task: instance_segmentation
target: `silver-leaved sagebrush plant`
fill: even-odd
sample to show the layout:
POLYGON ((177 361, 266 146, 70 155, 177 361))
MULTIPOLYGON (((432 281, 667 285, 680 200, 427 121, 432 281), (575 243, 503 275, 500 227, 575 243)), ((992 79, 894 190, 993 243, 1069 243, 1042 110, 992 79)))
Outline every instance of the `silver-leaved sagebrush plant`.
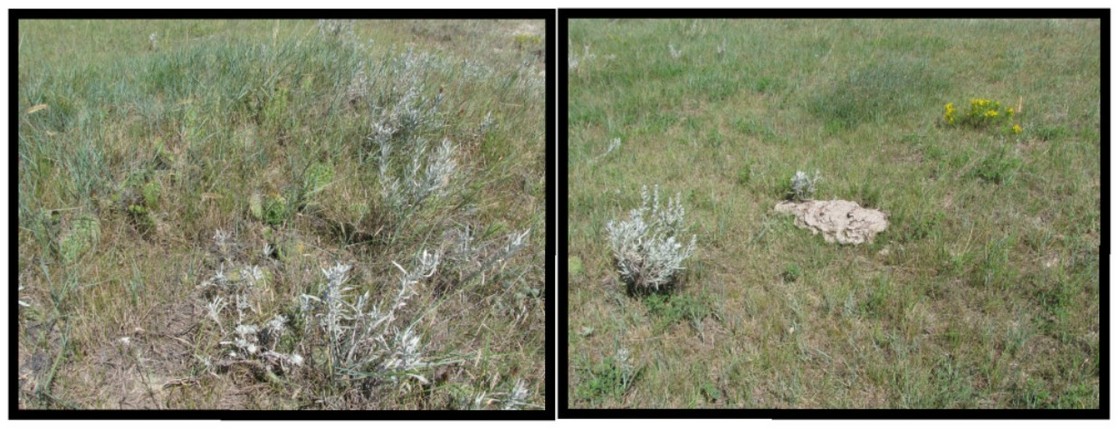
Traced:
POLYGON ((689 244, 684 246, 678 237, 683 231, 684 210, 678 192, 674 199, 670 198, 664 207, 660 206, 658 186, 650 193, 645 185, 641 190, 642 206, 630 211, 629 220, 609 221, 606 227, 612 251, 620 273, 631 293, 647 293, 671 286, 676 276, 683 268, 683 261, 694 254, 696 237, 692 235, 689 244))
POLYGON ((426 378, 420 373, 429 366, 423 357, 422 342, 410 325, 403 329, 393 324, 397 317, 397 312, 405 307, 409 299, 415 295, 417 282, 433 275, 439 263, 439 255, 424 251, 419 256, 419 267, 410 271, 393 262, 402 273, 399 290, 389 303, 372 304, 369 292, 356 296, 349 293, 355 288, 347 285, 350 265, 338 264, 322 271, 327 281, 318 295, 302 294, 302 307, 309 320, 308 326, 327 340, 334 379, 359 380, 372 377, 399 383, 410 377, 426 384, 426 378))
POLYGON ((457 164, 455 157, 457 146, 448 139, 444 138, 439 146, 429 153, 427 140, 417 138, 410 147, 410 164, 402 171, 403 177, 393 177, 388 161, 392 148, 387 139, 374 136, 375 141, 381 141, 380 154, 381 194, 390 206, 402 213, 407 213, 431 197, 440 197, 446 194, 447 188, 456 172, 457 164))
MULTIPOLYGON (((434 275, 440 263, 441 254, 424 251, 417 256, 417 267, 409 271, 399 264, 392 262, 401 272, 398 289, 382 302, 375 302, 370 292, 357 293, 358 287, 350 284, 352 265, 339 263, 321 270, 325 281, 311 294, 301 294, 299 316, 305 323, 291 323, 286 315, 261 313, 257 302, 267 278, 266 271, 255 264, 227 272, 223 262, 213 275, 199 286, 205 296, 212 297, 205 307, 207 315, 221 333, 223 354, 215 358, 199 356, 205 367, 227 368, 241 363, 260 370, 264 374, 281 375, 306 366, 309 361, 280 342, 291 326, 303 326, 307 331, 295 334, 295 338, 317 339, 294 346, 304 351, 322 347, 325 359, 314 362, 310 371, 325 371, 329 379, 344 383, 368 380, 404 388, 406 381, 414 379, 423 384, 429 383, 424 374, 431 365, 424 353, 425 344, 421 335, 415 328, 415 320, 404 322, 397 320, 399 314, 416 294, 419 282, 434 275)), ((230 234, 219 231, 214 240, 219 250, 234 243, 230 234)))
MULTIPOLYGON (((199 356, 203 364, 211 369, 224 368, 242 364, 259 369, 265 374, 285 374, 303 365, 304 358, 296 352, 285 353, 278 351, 279 339, 286 330, 287 318, 282 315, 272 315, 262 326, 251 322, 267 315, 260 313, 252 302, 254 297, 262 292, 266 272, 257 265, 247 265, 226 274, 224 262, 216 270, 213 276, 201 283, 199 287, 210 300, 206 306, 207 317, 214 322, 221 333, 222 339, 219 343, 223 349, 223 355, 214 358, 199 356), (226 325, 225 320, 231 321, 226 325)), ((236 244, 231 234, 219 229, 213 236, 215 250, 222 255, 230 255, 230 251, 236 244)))
POLYGON ((811 199, 814 195, 816 190, 816 184, 822 179, 817 169, 814 176, 810 176, 802 171, 797 171, 791 180, 791 188, 788 197, 796 201, 803 201, 811 199))

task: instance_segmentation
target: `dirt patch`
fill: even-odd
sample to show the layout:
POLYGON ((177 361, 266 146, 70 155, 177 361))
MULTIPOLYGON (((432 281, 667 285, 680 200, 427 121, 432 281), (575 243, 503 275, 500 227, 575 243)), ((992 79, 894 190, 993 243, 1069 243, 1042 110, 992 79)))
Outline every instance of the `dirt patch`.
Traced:
POLYGON ((811 200, 800 202, 781 201, 773 209, 780 213, 786 213, 795 215, 795 226, 811 230, 813 234, 822 233, 827 243, 854 244, 859 244, 872 241, 875 235, 885 230, 888 225, 886 214, 878 210, 862 208, 856 203, 850 201, 840 200, 817 201, 811 200))

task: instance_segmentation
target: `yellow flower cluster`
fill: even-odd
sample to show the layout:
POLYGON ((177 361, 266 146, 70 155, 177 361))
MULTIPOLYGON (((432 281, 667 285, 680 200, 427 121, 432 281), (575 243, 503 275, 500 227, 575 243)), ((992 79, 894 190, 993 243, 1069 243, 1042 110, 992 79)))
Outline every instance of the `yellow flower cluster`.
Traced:
POLYGON ((944 122, 950 126, 963 125, 976 128, 982 128, 993 126, 1008 133, 1019 134, 1024 130, 1019 123, 1015 123, 1014 117, 1017 112, 1013 107, 1005 107, 998 101, 982 98, 973 98, 969 100, 969 105, 964 113, 959 113, 953 103, 945 103, 943 116, 944 122))
POLYGON ((988 99, 976 98, 970 100, 972 110, 981 110, 986 107, 992 104, 996 107, 998 103, 988 99))
POLYGON ((975 98, 970 100, 970 109, 967 116, 980 116, 988 119, 992 119, 998 117, 998 110, 1001 108, 1000 103, 992 100, 980 98, 975 98))
POLYGON ((956 115, 955 117, 956 110, 953 104, 949 102, 945 105, 945 109, 944 118, 948 125, 955 125, 956 115))

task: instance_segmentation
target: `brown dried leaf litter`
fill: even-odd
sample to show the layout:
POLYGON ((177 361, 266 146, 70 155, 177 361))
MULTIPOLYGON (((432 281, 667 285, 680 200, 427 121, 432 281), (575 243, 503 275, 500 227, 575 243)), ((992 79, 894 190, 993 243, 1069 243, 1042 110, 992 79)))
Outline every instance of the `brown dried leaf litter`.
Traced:
POLYGON ((822 233, 827 243, 854 244, 860 244, 864 242, 871 242, 876 234, 885 230, 888 225, 886 214, 878 210, 863 208, 854 202, 842 200, 817 201, 811 200, 799 202, 783 201, 777 204, 773 209, 779 213, 793 214, 796 218, 794 224, 798 227, 811 230, 813 234, 822 233))

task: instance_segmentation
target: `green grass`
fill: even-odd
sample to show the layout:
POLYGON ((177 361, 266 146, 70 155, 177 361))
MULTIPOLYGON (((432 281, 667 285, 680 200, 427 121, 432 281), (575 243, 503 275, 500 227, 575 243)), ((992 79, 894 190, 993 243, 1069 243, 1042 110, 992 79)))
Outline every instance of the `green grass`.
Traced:
POLYGON ((545 102, 541 21, 356 21, 330 32, 314 21, 64 21, 20 21, 18 54, 19 282, 22 287, 19 333, 20 408, 210 408, 295 409, 496 408, 506 404, 519 379, 528 391, 517 407, 540 408, 544 402, 544 266, 545 102), (323 339, 299 311, 300 295, 317 293, 325 282, 322 270, 340 262, 354 265, 347 284, 374 303, 390 302, 401 282, 394 262, 411 271, 422 249, 442 254, 442 264, 383 328, 385 335, 411 328, 418 336, 428 365, 400 384, 379 373, 363 385, 336 372, 323 339), (231 330, 237 323, 263 325, 276 315, 288 316, 287 333, 274 350, 304 356, 304 366, 281 373, 260 373, 247 364, 222 368, 213 363, 230 353, 231 330), (443 138, 453 141, 456 174, 441 183, 442 193, 408 206, 394 206, 387 184, 434 165, 431 154, 443 138), (206 316, 215 297, 202 286, 220 271, 243 282, 242 268, 256 266, 262 274, 243 316, 227 305, 221 327, 206 316), (388 139, 394 150, 382 158, 373 139, 375 123, 390 121, 401 128, 388 139), (529 230, 526 248, 506 253, 508 235, 529 230), (212 239, 219 228, 232 236, 223 247, 212 239))
POLYGON ((1099 22, 1095 21, 959 20, 572 20, 569 64, 568 221, 570 394, 570 407, 641 408, 712 407, 783 408, 1097 408, 1099 403, 1100 98, 1099 22), (698 252, 686 262, 679 289, 652 302, 626 294, 609 249, 604 225, 639 206, 639 187, 654 184, 667 194, 682 192, 688 227, 698 235, 698 252), (891 225, 870 244, 838 247, 795 227, 791 219, 772 212, 796 170, 822 172, 815 199, 848 199, 887 212, 891 225), (979 128, 945 126, 944 104, 966 105, 971 98, 989 98, 1019 109, 1020 135, 979 128), (644 370, 623 392, 608 387, 610 360, 621 346, 631 351, 632 365, 644 370), (605 156, 612 138, 621 138, 621 147, 605 156), (682 53, 673 59, 669 44, 682 53))
POLYGON ((579 385, 574 393, 578 397, 588 401, 595 402, 605 400, 618 400, 624 397, 640 376, 642 369, 633 367, 628 360, 628 351, 620 351, 616 354, 604 357, 602 361, 595 364, 589 364, 585 360, 575 365, 588 381, 579 385))

